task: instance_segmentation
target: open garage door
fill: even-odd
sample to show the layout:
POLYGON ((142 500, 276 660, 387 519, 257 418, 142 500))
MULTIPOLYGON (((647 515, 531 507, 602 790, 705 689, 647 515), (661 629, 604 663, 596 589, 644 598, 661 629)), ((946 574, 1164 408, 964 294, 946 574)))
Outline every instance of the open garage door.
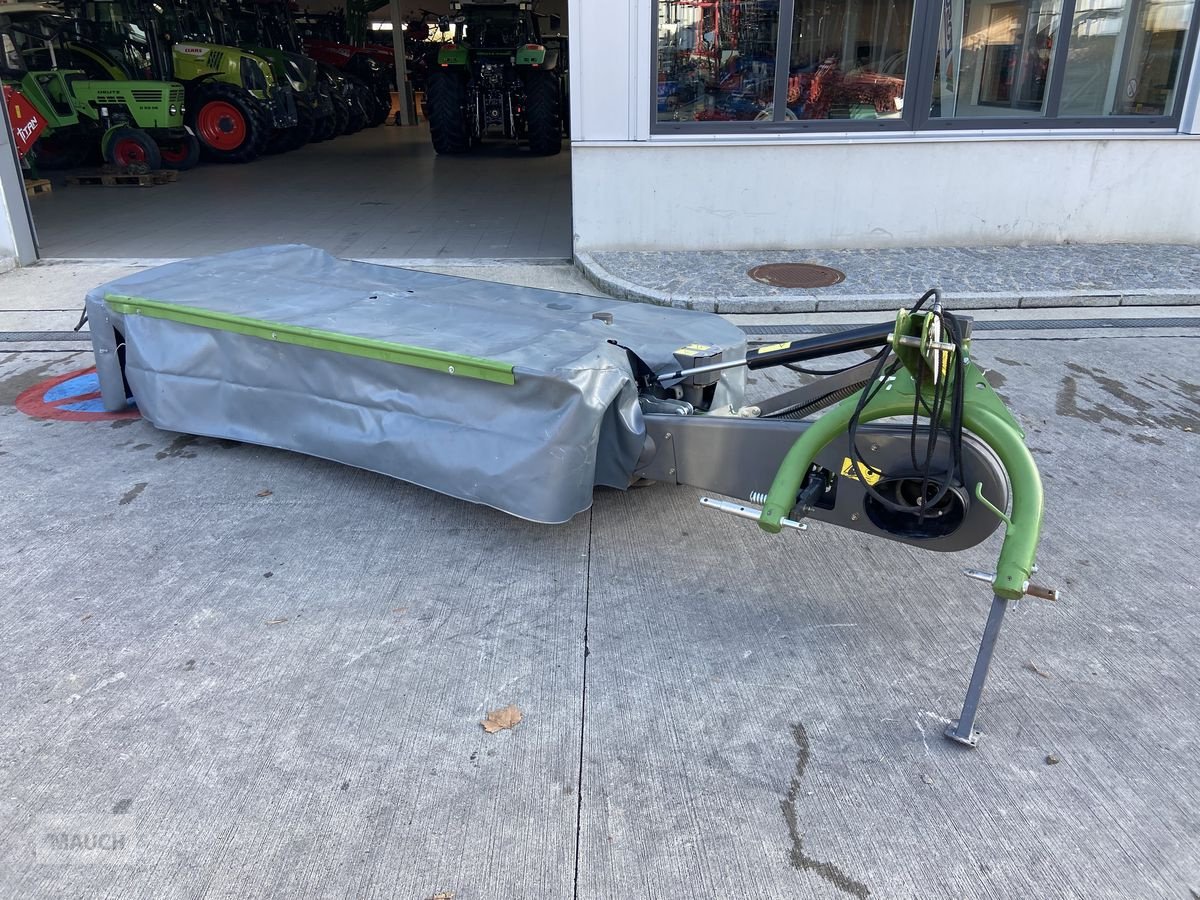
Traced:
POLYGON ((347 257, 384 259, 571 258, 570 142, 565 137, 548 152, 544 120, 529 124, 531 101, 566 125, 566 2, 441 3, 422 10, 355 4, 313 3, 300 15, 285 2, 206 0, 79 2, 62 9, 28 3, 0 5, 0 33, 7 34, 17 57, 5 68, 5 82, 26 89, 51 126, 25 162, 25 177, 44 184, 29 200, 42 258, 154 258, 196 256, 269 243, 307 243, 347 257), (434 101, 446 112, 446 86, 455 80, 468 147, 435 147, 447 121, 428 122, 434 101), (396 48, 401 46, 416 113, 414 126, 397 125, 401 96, 395 89, 396 48), (513 44, 511 52, 495 52, 504 40, 513 44))

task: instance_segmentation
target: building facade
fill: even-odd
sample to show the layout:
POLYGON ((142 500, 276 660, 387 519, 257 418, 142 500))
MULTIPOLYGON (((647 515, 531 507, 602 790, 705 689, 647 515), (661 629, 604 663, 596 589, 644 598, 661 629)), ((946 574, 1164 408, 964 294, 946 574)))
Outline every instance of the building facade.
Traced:
POLYGON ((574 229, 576 251, 616 249, 761 249, 989 245, 1029 242, 1200 242, 1200 128, 1194 0, 605 0, 576 0, 571 6, 574 229))
MULTIPOLYGON (((574 250, 791 249, 1006 245, 1027 242, 1200 242, 1200 88, 1195 0, 568 0, 574 250)), ((10 136, 0 128, 0 270, 36 258, 32 229, 10 136)))

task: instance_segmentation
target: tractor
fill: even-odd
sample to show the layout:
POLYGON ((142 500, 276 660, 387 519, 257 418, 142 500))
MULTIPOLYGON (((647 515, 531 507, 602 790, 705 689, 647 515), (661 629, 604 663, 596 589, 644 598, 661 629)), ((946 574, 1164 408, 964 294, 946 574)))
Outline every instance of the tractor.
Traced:
POLYGON ((76 24, 57 7, 33 2, 0 6, 0 31, 6 47, 1 74, 5 82, 17 87, 48 125, 34 149, 34 161, 43 168, 69 168, 85 163, 98 149, 106 162, 124 167, 136 165, 147 169, 192 167, 199 156, 196 142, 184 126, 184 91, 181 85, 167 81, 136 80, 128 77, 93 79, 88 72, 72 65, 73 55, 66 49, 76 24))
MULTIPOLYGON (((294 22, 303 40, 304 52, 315 60, 338 69, 354 87, 359 101, 367 110, 368 125, 374 126, 384 123, 391 108, 391 92, 395 86, 395 56, 391 48, 360 46, 356 41, 362 40, 347 32, 347 20, 355 18, 339 11, 316 15, 308 13, 295 17, 294 22)), ((367 0, 365 6, 361 3, 356 5, 364 22, 366 13, 361 9, 373 9, 381 5, 377 0, 367 0)))
POLYGON ((353 72, 336 68, 320 55, 309 50, 307 44, 302 42, 298 29, 298 21, 288 0, 225 0, 233 5, 241 4, 244 10, 253 5, 260 42, 287 54, 290 59, 304 60, 306 74, 310 66, 323 104, 314 124, 313 140, 320 140, 357 131, 364 127, 382 124, 390 107, 390 96, 385 89, 386 100, 378 103, 370 85, 370 76, 378 71, 378 65, 365 72, 367 78, 354 77, 353 72))
POLYGON ((203 3, 192 5, 166 0, 69 0, 73 13, 94 37, 93 46, 75 48, 99 68, 110 67, 114 57, 141 60, 138 69, 148 76, 169 76, 185 86, 188 125, 199 141, 204 157, 218 162, 250 162, 266 151, 272 139, 281 140, 279 132, 297 127, 298 120, 294 93, 296 88, 286 72, 281 78, 269 59, 225 43, 222 24, 212 8, 203 3), (98 53, 94 44, 101 44, 110 52, 98 53))
POLYGON ((213 8, 214 17, 223 24, 223 34, 229 42, 270 61, 277 80, 290 82, 294 92, 297 120, 296 127, 275 130, 268 145, 268 152, 280 152, 295 149, 317 139, 329 129, 328 121, 334 118, 333 91, 327 79, 323 78, 316 62, 302 52, 292 25, 291 12, 286 0, 221 0, 220 5, 213 8))
MULTIPOLYGON (((426 82, 425 110, 435 150, 440 154, 465 153, 492 134, 526 144, 534 155, 553 155, 561 151, 565 89, 565 62, 557 49, 547 47, 541 38, 539 19, 530 0, 454 0, 450 4, 451 15, 440 22, 443 32, 456 25, 455 43, 441 45, 426 82)), ((549 16, 551 29, 559 28, 559 16, 549 16)))

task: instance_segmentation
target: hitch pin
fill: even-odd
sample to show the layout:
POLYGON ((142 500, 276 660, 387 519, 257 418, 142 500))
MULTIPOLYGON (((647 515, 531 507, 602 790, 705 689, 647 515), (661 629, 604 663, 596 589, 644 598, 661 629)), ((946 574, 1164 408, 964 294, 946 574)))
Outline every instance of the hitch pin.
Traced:
MULTIPOLYGON (((762 511, 761 509, 737 503, 706 497, 700 497, 700 504, 718 511, 728 513, 739 517, 757 521, 761 517, 762 511)), ((807 524, 790 519, 784 518, 780 520, 780 525, 800 530, 807 530, 807 524)))
MULTIPOLYGON (((1037 585, 1027 581, 1023 584, 1023 591, 1025 595, 1056 602, 1060 598, 1060 590, 1037 585)), ((995 573, 978 570, 968 569, 962 571, 966 577, 992 585, 996 577, 995 573)))

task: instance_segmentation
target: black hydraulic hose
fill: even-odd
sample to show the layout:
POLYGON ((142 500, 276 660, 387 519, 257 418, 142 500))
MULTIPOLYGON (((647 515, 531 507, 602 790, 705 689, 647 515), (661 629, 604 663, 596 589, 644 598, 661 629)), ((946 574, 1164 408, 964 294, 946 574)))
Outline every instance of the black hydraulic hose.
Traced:
POLYGON ((784 347, 763 348, 747 355, 747 367, 752 370, 831 356, 879 347, 886 344, 895 327, 895 321, 862 327, 790 342, 784 347))
MULTIPOLYGON (((769 345, 747 354, 745 358, 659 373, 655 376, 662 382, 668 382, 694 375, 744 366, 753 370, 880 347, 887 349, 888 339, 894 328, 894 323, 890 322, 779 344, 769 345)), ((873 359, 887 354, 877 354, 873 359)))

